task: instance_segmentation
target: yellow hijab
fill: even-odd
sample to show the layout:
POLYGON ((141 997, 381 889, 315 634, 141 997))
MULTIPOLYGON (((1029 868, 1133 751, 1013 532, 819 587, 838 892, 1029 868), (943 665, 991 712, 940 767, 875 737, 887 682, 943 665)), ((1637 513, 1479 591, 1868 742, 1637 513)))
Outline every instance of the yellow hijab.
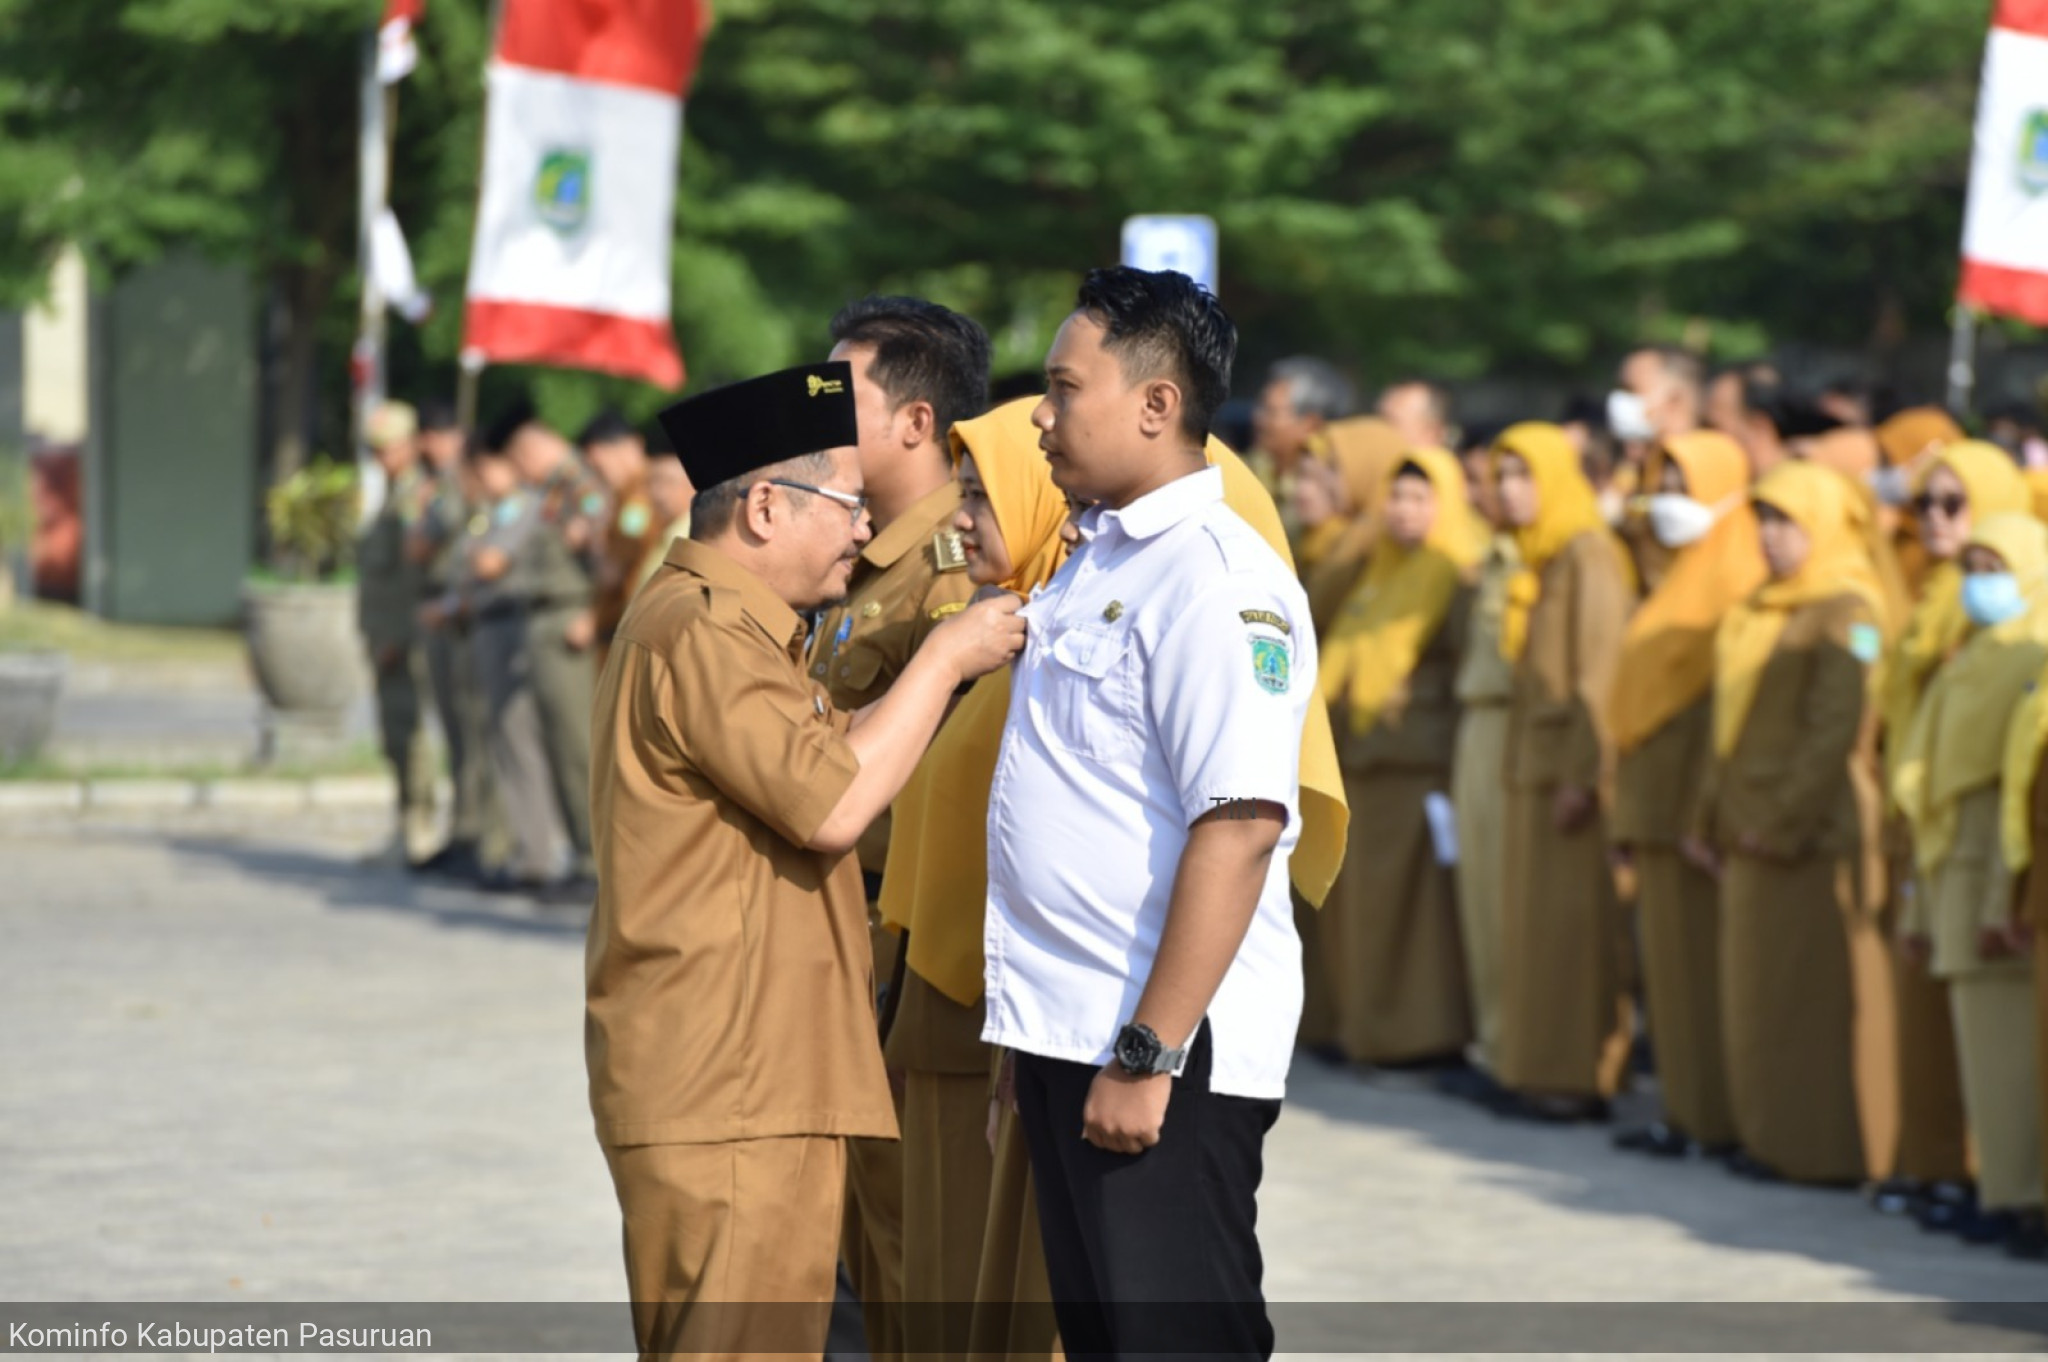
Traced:
POLYGON ((1311 615, 1320 635, 1356 582, 1378 535, 1378 510, 1405 443, 1393 425, 1376 416, 1347 419, 1330 425, 1313 440, 1312 454, 1335 468, 1352 504, 1349 513, 1331 518, 1302 535, 1299 554, 1304 587, 1310 599, 1311 615))
MULTIPOLYGON (((1746 505, 1727 510, 1703 539, 1677 550, 1667 574, 1629 622, 1609 707, 1616 744, 1623 752, 1635 748, 1711 691, 1715 677, 1715 633, 1730 610, 1764 584, 1767 574, 1752 510, 1746 505)), ((1711 507, 1741 494, 1751 477, 1747 455, 1732 439, 1715 431, 1701 431, 1672 437, 1651 451, 1644 468, 1643 487, 1657 489, 1667 458, 1684 472, 1688 496, 1711 507)))
MULTIPOLYGON (((1970 626, 1960 602, 1961 568, 1953 560, 1936 564, 1923 580, 1921 598, 1906 625, 1904 634, 1888 667, 1883 698, 1883 715, 1891 777, 1896 780, 1898 755, 1902 750, 1925 688, 1935 672, 1962 645, 1970 626)), ((1958 441, 1941 450, 1920 474, 1916 484, 1922 488, 1935 467, 1948 467, 1964 485, 1974 523, 1997 515, 2031 510, 2033 492, 2012 458, 1996 446, 1981 441, 1958 441)), ((1928 420, 1928 429, 1938 429, 1940 423, 1928 420)))
MULTIPOLYGON (((1347 705, 1353 733, 1367 733, 1395 695, 1442 624, 1458 589, 1486 550, 1487 534, 1470 507, 1462 468, 1454 456, 1442 449, 1411 450, 1386 471, 1384 485, 1389 489, 1400 471, 1413 463, 1430 483, 1438 500, 1435 519, 1423 542, 1413 548, 1402 548, 1381 532, 1364 574, 1346 598, 1320 643, 1320 695, 1327 706, 1347 705)), ((1383 523, 1386 492, 1378 497, 1383 523)))
POLYGON ((1969 543, 1995 551, 2018 581, 2029 606, 2020 616, 1990 628, 1974 628, 1961 650, 1934 676, 1914 720, 1892 782, 1892 793, 1912 827, 1917 863, 1923 873, 1931 873, 1953 850, 1957 807, 1964 795, 2001 778, 2014 710, 2048 659, 2048 528, 2029 514, 2009 513, 1994 515, 1975 527, 1969 543))
MULTIPOLYGON (((947 720, 895 804, 880 910, 885 923, 908 931, 907 964, 946 996, 964 1007, 976 1003, 984 991, 983 927, 986 901, 987 802, 1010 700, 1011 669, 1002 667, 978 680, 947 720)), ((971 452, 1015 569, 1000 585, 1024 595, 1050 581, 1069 553, 1058 532, 1068 513, 1065 497, 1052 483, 1029 418, 1038 398, 1022 398, 952 428, 954 462, 971 452)), ((1333 741, 1322 706, 1311 705, 1303 739, 1300 770, 1302 832, 1290 864, 1291 878, 1304 897, 1320 905, 1341 864, 1348 821, 1333 741)), ((1212 438, 1205 454, 1223 469, 1226 502, 1292 565, 1277 510, 1255 475, 1236 455, 1212 438)))
POLYGON ((1626 550, 1608 526, 1591 483, 1586 479, 1578 456, 1562 428, 1547 423, 1527 422, 1508 427, 1495 441, 1489 465, 1496 478, 1501 457, 1510 453, 1524 460, 1536 485, 1539 505, 1535 523, 1512 531, 1522 565, 1510 582, 1499 635, 1502 655, 1510 661, 1518 661, 1526 644, 1529 614, 1541 596, 1541 574, 1552 558, 1580 535, 1595 532, 1607 534, 1621 563, 1632 562, 1626 550))
POLYGON ((1714 744, 1718 757, 1732 753, 1754 703, 1758 683, 1794 608, 1851 593, 1864 599, 1883 631, 1889 622, 1888 597, 1868 542, 1870 505, 1849 480, 1833 470, 1801 460, 1789 460, 1772 469, 1757 483, 1751 500, 1776 508, 1804 530, 1811 544, 1809 559, 1791 577, 1767 582, 1729 614, 1716 636, 1714 697, 1714 744))

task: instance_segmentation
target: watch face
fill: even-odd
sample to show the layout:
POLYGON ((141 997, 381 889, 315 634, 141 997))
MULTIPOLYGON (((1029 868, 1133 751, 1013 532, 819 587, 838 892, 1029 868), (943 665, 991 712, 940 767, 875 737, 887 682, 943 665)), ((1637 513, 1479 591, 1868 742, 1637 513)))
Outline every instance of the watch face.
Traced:
POLYGON ((1155 1037, 1136 1027, 1127 1027, 1119 1036, 1116 1047, 1117 1058, 1122 1067, 1135 1074, 1152 1073, 1155 1069, 1163 1045, 1155 1037))

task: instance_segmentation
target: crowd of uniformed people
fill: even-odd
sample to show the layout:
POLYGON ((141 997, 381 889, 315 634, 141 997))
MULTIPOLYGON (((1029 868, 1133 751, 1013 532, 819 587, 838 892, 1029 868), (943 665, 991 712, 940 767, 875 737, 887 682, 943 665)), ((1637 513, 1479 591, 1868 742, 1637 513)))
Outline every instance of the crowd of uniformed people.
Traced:
MULTIPOLYGON (((1874 414, 1848 389, 1800 395, 1763 364, 1708 375, 1690 353, 1648 348, 1625 359, 1614 394, 1547 420, 1461 433, 1441 386, 1397 382, 1364 415, 1337 369, 1305 357, 1272 368, 1237 454, 1213 435, 1204 454, 1228 504, 1297 572, 1308 619, 1242 610, 1259 663, 1290 655, 1316 688, 1300 755, 1292 876, 1305 986, 1299 1045, 1332 1064, 1419 1069, 1509 1119, 1605 1122, 1611 1098, 1654 1071, 1662 1117, 1614 1142, 1646 1156, 1719 1158, 1738 1176, 1866 1189, 1877 1209, 2023 1255, 2043 1255, 2043 1024, 2034 981, 2048 878, 2029 871, 2048 834, 2048 694, 2048 485, 2017 451, 1972 438, 1939 409, 1874 414)), ((466 440, 446 408, 388 405, 369 427, 391 489, 363 545, 363 613, 386 741, 417 856, 434 784, 419 747, 423 696, 441 715, 456 790, 452 840, 422 865, 573 903, 593 898, 593 803, 603 843, 622 765, 682 760, 628 749, 685 720, 636 710, 636 675, 597 677, 629 599, 658 568, 719 578, 688 547, 692 489, 685 465, 609 414, 568 442, 522 405, 466 440), (594 691, 605 790, 591 790, 594 691)), ((1043 1231, 1009 1066, 986 1041, 993 787, 1012 703, 1008 668, 960 689, 916 769, 852 846, 865 889, 876 1009, 900 1142, 866 1119, 824 1119, 817 1133, 844 1135, 842 1254, 876 1355, 947 1349, 902 1302, 972 1302, 975 1355, 1049 1355, 1053 1317, 1008 1307, 1050 1299, 1043 1231)), ((940 627, 992 587, 1030 597, 1075 551, 1084 501, 1055 485, 1038 377, 991 408, 988 338, 972 320, 916 299, 864 299, 833 319, 831 359, 851 366, 861 496, 786 477, 767 481, 846 505, 861 534, 841 598, 804 611, 799 659, 823 725, 878 704, 940 627)), ((649 1147, 723 1148, 743 1131, 635 1133, 606 1105, 638 1080, 593 1020, 593 1101, 627 1218, 628 1273, 637 1302, 701 1281, 631 1209, 707 1172, 635 1160, 649 1147)), ((617 888, 592 925, 592 999, 623 978, 617 888)), ((817 754, 777 750, 733 761, 808 771, 817 754)), ((694 682, 738 711, 744 676, 694 682)), ((1038 853, 1085 863, 1092 848, 1077 840, 1038 853)), ((697 505, 723 525, 735 512, 724 492, 697 505)), ((827 1046, 823 1067, 862 1063, 827 1046)))

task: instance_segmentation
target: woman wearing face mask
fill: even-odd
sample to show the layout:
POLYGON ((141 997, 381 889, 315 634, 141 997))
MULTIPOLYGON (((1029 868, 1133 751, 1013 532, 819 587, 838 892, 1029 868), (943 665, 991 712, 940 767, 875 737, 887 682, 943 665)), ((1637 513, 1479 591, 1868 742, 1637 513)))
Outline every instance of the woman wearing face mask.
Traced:
MULTIPOLYGON (((1974 520, 2027 509, 2031 499, 2024 479, 2003 451, 1980 442, 1939 443, 1954 426, 1942 412, 1922 409, 1898 414, 1877 431, 1894 465, 1918 468, 1919 488, 1910 543, 1921 564, 1917 601, 1888 665, 1882 700, 1887 791, 1923 695, 1944 662, 1961 646, 1970 625, 1961 603, 1962 574, 1957 560, 1974 520)), ((1891 1180, 1879 1189, 1876 1206, 1887 1213, 1912 1213, 1937 1229, 1953 1225, 1967 1209, 1968 1143, 1947 988, 1903 952, 1895 957, 1900 1131, 1891 1180)), ((1894 818, 1886 835, 1893 899, 1887 906, 1886 921, 1894 926, 1914 891, 1910 838, 1900 819, 1894 818)))
POLYGON ((1456 723, 1454 691, 1471 570, 1485 547, 1486 532, 1472 512, 1456 457, 1441 449, 1416 449, 1401 457, 1380 500, 1378 543, 1363 574, 1322 636, 1320 686, 1336 732, 1355 838, 1321 923, 1323 948, 1336 984, 1337 1038, 1346 1056, 1357 1063, 1392 1063, 1458 1057, 1471 1033, 1451 872, 1453 815, 1447 796, 1456 723))
POLYGON ((1870 1165, 1856 1075, 1858 1047, 1883 1043, 1890 998, 1859 996, 1858 983, 1884 993, 1883 944, 1871 911, 1879 893, 1861 850, 1875 832, 1876 776, 1870 717, 1870 672, 1881 662, 1891 606, 1877 565, 1869 504, 1856 487, 1829 469, 1789 460, 1758 481, 1753 496, 1769 581, 1730 613, 1717 634, 1713 724, 1714 760, 1685 849, 1688 858, 1720 881, 1723 1036, 1730 1103, 1742 1150, 1731 1165, 1752 1175, 1828 1184, 1857 1183, 1870 1165))
POLYGON ((1953 1226, 1967 1241, 1988 1243, 2008 1239, 2023 1226, 2038 1238, 2043 1189, 2034 1038, 2034 982, 2029 955, 2011 923, 2011 875, 2000 842, 2000 784, 2011 717, 2048 660, 2048 528, 2028 515, 2002 513, 1979 522, 1962 553, 1961 602, 1971 627, 1969 639, 1929 686, 1897 765, 1893 792, 1911 824, 1920 887, 1900 928, 1905 948, 1948 986, 1967 1119, 1978 1155, 1978 1209, 1953 1226))
POLYGON ((1766 571, 1746 493, 1750 466, 1742 447, 1716 431, 1671 436, 1652 450, 1646 465, 1648 528, 1672 557, 1669 572, 1629 623, 1612 697, 1611 720, 1619 757, 1610 835, 1620 856, 1635 867, 1638 885, 1638 923, 1650 1033, 1654 1040, 1665 1120, 1616 1137, 1618 1148, 1679 1157, 1697 1144, 1711 1150, 1733 1144, 1735 1131, 1727 1096, 1721 1038, 1718 885, 1678 853, 1711 751, 1711 704, 1716 630, 1729 611, 1764 582, 1766 571))
POLYGON ((1514 666, 1507 749, 1499 1081, 1519 1098, 1508 1110, 1542 1120, 1605 1119, 1606 1099, 1619 1089, 1630 1041, 1631 1010, 1623 990, 1624 924, 1607 858, 1602 796, 1612 786, 1613 748, 1606 715, 1634 590, 1625 551, 1608 528, 1565 433, 1546 423, 1511 426, 1495 442, 1493 462, 1501 518, 1516 540, 1522 566, 1510 585, 1501 625, 1501 652, 1514 666))

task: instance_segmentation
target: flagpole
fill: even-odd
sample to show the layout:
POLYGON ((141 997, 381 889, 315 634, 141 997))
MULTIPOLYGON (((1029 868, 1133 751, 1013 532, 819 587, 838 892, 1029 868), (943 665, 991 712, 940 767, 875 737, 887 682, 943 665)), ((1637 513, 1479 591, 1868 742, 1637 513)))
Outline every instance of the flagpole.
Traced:
POLYGON ((1947 409, 1960 420, 1969 414, 1975 382, 1975 362, 1977 315, 1975 309, 1966 303, 1958 302, 1955 309, 1947 374, 1947 409))
POLYGON ((379 289, 372 256, 375 225, 386 204, 389 174, 389 140, 386 93, 378 68, 378 32, 374 26, 367 32, 363 46, 359 118, 359 269, 361 300, 358 334, 350 360, 355 399, 352 423, 352 447, 363 483, 362 513, 366 520, 375 513, 383 498, 383 478, 366 451, 367 420, 384 396, 382 344, 384 300, 379 289))
MULTIPOLYGON (((457 422, 465 432, 475 431, 478 387, 481 374, 487 363, 487 356, 479 350, 464 348, 458 355, 458 382, 456 400, 457 422)), ((490 62, 495 59, 502 31, 503 17, 503 0, 491 0, 489 9, 487 53, 480 124, 478 187, 476 213, 482 214, 483 166, 488 136, 490 93, 490 62)))

